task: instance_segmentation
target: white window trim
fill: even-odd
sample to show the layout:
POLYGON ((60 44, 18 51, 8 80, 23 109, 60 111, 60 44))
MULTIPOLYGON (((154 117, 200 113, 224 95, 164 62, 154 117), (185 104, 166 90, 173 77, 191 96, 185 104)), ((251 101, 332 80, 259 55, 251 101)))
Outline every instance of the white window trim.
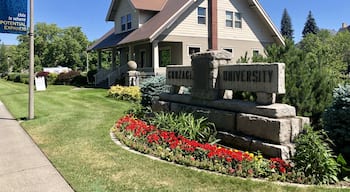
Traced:
POLYGON ((234 18, 234 12, 232 11, 226 10, 225 13, 225 27, 229 28, 233 28, 235 23, 234 18), (231 18, 233 19, 229 20, 227 18, 227 14, 230 13, 231 14, 231 18), (227 21, 231 21, 232 22, 232 26, 227 26, 227 21))
POLYGON ((202 49, 200 45, 187 45, 187 56, 191 56, 189 52, 190 48, 199 48, 201 52, 202 50, 202 49))
POLYGON ((242 29, 243 27, 243 20, 242 13, 240 12, 235 12, 234 15, 234 27, 237 29, 242 29), (236 14, 239 14, 240 16, 240 20, 237 20, 236 14), (236 23, 240 23, 240 27, 236 27, 236 23))

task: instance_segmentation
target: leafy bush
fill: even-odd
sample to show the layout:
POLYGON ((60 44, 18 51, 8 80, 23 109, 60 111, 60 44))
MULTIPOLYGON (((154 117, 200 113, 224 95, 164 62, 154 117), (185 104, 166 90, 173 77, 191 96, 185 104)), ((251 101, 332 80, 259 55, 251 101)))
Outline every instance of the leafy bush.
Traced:
POLYGON ((118 85, 114 86, 112 86, 108 91, 108 96, 111 97, 115 98, 119 100, 131 101, 140 102, 141 98, 141 95, 140 88, 136 86, 125 87, 118 85))
POLYGON ((36 73, 36 77, 43 77, 47 78, 50 73, 48 72, 41 71, 36 73))
POLYGON ((302 172, 308 177, 312 177, 315 184, 325 184, 334 183, 338 181, 337 176, 339 172, 339 166, 334 158, 332 154, 332 150, 326 142, 329 141, 327 136, 325 132, 321 130, 319 131, 314 131, 310 126, 305 128, 304 133, 300 134, 295 140, 296 146, 296 152, 293 158, 293 162, 295 163, 295 167, 301 172, 302 172))
POLYGON ((9 73, 7 76, 7 80, 10 81, 21 83, 23 83, 28 84, 29 82, 29 74, 15 73, 9 73))
POLYGON ((80 72, 76 71, 70 71, 66 73, 60 73, 57 78, 55 84, 58 84, 71 85, 74 78, 81 75, 80 72))
POLYGON ((169 88, 170 87, 166 85, 166 78, 163 76, 157 76, 146 79, 142 82, 140 86, 141 87, 142 97, 141 104, 144 106, 151 106, 152 104, 152 100, 154 99, 158 99, 160 94, 164 92, 168 92, 169 88))
POLYGON ((129 110, 125 111, 126 116, 127 115, 131 115, 136 118, 144 121, 148 122, 150 117, 153 117, 153 113, 151 107, 147 106, 146 107, 142 105, 139 103, 134 103, 130 108, 129 110))
POLYGON ((90 83, 96 82, 95 81, 95 77, 94 77, 97 73, 98 72, 97 69, 92 70, 88 71, 87 76, 89 84, 90 83))
POLYGON ((323 117, 325 129, 327 132, 331 140, 334 142, 335 146, 334 150, 339 153, 342 153, 347 160, 350 160, 350 102, 350 84, 343 86, 340 84, 338 88, 334 89, 333 96, 333 101, 331 106, 325 112, 323 117))
POLYGON ((54 73, 50 73, 47 77, 47 84, 51 85, 55 84, 56 81, 58 77, 58 74, 54 73))
POLYGON ((195 140, 203 143, 208 142, 214 142, 216 134, 215 125, 207 121, 207 119, 203 117, 196 119, 192 114, 188 113, 182 113, 178 115, 171 113, 159 112, 161 113, 156 113, 154 118, 150 122, 151 124, 168 131, 172 131, 185 137, 189 139, 195 140))

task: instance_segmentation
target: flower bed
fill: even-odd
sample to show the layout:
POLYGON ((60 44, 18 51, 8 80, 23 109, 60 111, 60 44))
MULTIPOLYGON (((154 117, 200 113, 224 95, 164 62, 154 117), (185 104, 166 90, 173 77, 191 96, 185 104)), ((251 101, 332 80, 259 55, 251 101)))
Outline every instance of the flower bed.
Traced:
POLYGON ((153 155, 165 160, 185 165, 236 176, 262 178, 267 178, 273 180, 285 181, 297 183, 308 183, 310 180, 301 173, 297 173, 293 170, 293 166, 289 163, 279 158, 264 159, 259 153, 255 154, 228 148, 213 144, 205 143, 200 143, 196 141, 188 139, 180 135, 177 135, 173 132, 166 131, 159 129, 153 125, 149 125, 143 121, 135 118, 131 115, 127 115, 118 120, 112 131, 119 140, 129 147, 141 152, 153 155))

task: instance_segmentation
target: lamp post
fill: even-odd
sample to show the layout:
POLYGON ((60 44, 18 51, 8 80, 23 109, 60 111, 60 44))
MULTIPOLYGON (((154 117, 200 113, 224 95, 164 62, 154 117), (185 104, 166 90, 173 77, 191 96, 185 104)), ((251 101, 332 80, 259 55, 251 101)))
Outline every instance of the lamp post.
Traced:
POLYGON ((29 43, 30 48, 29 61, 30 59, 29 68, 29 93, 28 112, 28 120, 30 120, 34 119, 34 0, 30 0, 30 33, 29 31, 30 45, 29 43))

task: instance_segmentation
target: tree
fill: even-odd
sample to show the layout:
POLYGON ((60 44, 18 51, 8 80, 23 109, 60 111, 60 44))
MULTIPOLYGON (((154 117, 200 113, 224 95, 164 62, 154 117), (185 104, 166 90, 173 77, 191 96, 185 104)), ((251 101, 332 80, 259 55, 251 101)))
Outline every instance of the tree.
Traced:
POLYGON ((319 29, 313 16, 311 11, 309 11, 309 12, 306 23, 305 22, 304 28, 302 33, 304 38, 305 36, 306 38, 306 35, 311 33, 313 34, 317 34, 319 31, 319 29))
POLYGON ((294 31, 292 28, 291 18, 290 17, 287 11, 287 9, 284 9, 284 10, 281 22, 281 34, 287 39, 291 39, 291 40, 293 39, 293 35, 294 31))
POLYGON ((6 48, 4 44, 0 44, 0 74, 3 73, 9 72, 8 71, 8 62, 6 54, 6 48))

